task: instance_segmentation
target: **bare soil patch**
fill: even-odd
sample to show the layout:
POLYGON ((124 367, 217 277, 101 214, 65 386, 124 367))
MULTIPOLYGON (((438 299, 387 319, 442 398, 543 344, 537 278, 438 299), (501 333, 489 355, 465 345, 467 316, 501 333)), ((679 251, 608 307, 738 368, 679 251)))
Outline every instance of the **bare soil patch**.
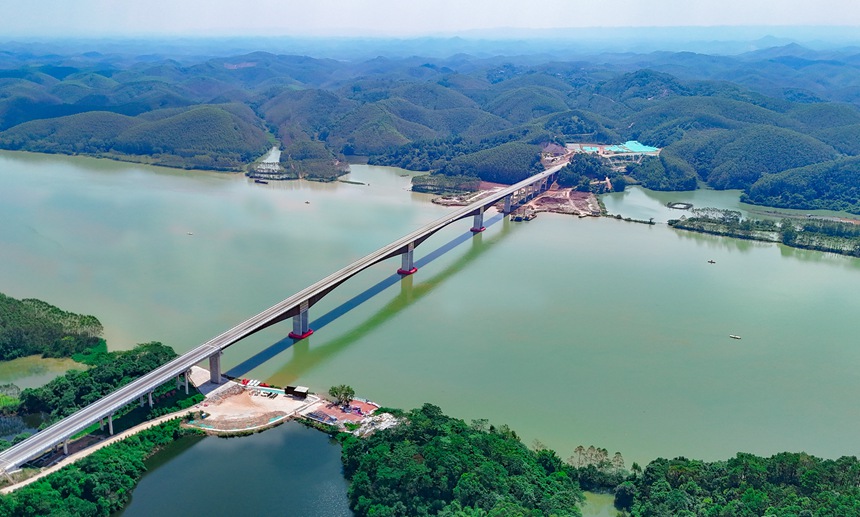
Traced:
POLYGON ((541 194, 526 205, 536 212, 549 212, 576 215, 581 217, 590 216, 600 216, 600 208, 596 197, 593 193, 587 192, 582 192, 567 188, 549 190, 541 194))

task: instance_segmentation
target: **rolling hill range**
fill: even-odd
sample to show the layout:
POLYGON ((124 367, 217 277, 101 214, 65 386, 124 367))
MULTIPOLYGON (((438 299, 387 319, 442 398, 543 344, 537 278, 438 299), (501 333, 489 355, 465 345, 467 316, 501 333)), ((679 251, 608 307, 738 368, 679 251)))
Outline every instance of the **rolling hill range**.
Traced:
POLYGON ((711 188, 743 188, 749 201, 801 208, 857 208, 850 198, 859 186, 852 159, 860 153, 860 60, 853 50, 822 52, 792 45, 731 56, 710 56, 691 52, 605 55, 589 59, 543 61, 538 57, 477 57, 461 54, 445 59, 380 57, 361 61, 342 61, 261 52, 213 58, 126 55, 94 52, 78 55, 4 52, 0 64, 0 148, 60 153, 79 153, 190 168, 242 170, 275 141, 281 142, 283 166, 298 176, 331 180, 344 172, 344 156, 365 155, 374 163, 498 181, 516 181, 533 170, 541 144, 571 142, 615 143, 633 139, 664 149, 659 157, 628 167, 627 176, 655 189, 687 189, 706 182, 711 188))
POLYGON ((19 125, 0 133, 0 147, 8 149, 25 149, 31 151, 136 158, 149 163, 166 166, 223 170, 240 170, 243 165, 256 158, 268 148, 269 142, 265 130, 246 105, 199 105, 186 108, 158 110, 134 117, 103 111, 95 111, 54 118, 34 120, 19 125))

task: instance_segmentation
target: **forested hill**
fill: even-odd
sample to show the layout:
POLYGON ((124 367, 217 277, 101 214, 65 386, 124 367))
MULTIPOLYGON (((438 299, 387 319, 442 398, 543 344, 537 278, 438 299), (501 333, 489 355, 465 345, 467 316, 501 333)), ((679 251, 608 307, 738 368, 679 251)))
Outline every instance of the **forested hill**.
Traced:
POLYGON ((239 170, 247 163, 260 156, 271 145, 261 124, 247 105, 225 104, 162 109, 132 117, 107 111, 94 111, 54 118, 35 120, 19 124, 0 134, 0 147, 8 149, 25 149, 30 151, 75 154, 79 153, 124 158, 140 157, 142 161, 165 166, 222 170, 239 170))
POLYGON ((580 487, 578 470, 566 464, 551 450, 543 448, 537 451, 527 448, 507 426, 489 427, 486 421, 474 421, 470 427, 464 421, 444 415, 438 407, 426 404, 401 416, 406 422, 362 439, 342 433, 344 474, 350 481, 349 496, 351 508, 360 516, 455 516, 466 515, 525 516, 580 516, 579 505, 583 498, 580 487))
POLYGON ((640 517, 679 515, 751 516, 761 515, 798 516, 810 515, 850 517, 860 515, 860 464, 856 457, 843 457, 836 460, 821 459, 804 453, 781 453, 768 458, 741 453, 728 461, 708 462, 679 458, 672 460, 658 459, 650 463, 641 474, 620 484, 616 489, 616 506, 640 517))
POLYGON ((5 52, 0 60, 0 148, 97 155, 184 167, 237 170, 262 154, 272 140, 280 141, 284 168, 309 176, 330 177, 342 173, 344 155, 367 155, 372 163, 511 182, 528 175, 542 144, 570 142, 618 143, 629 139, 664 148, 660 156, 628 171, 647 186, 662 189, 685 189, 704 181, 716 188, 743 188, 752 202, 777 202, 796 208, 855 208, 858 179, 845 164, 860 153, 860 62, 855 51, 815 51, 794 45, 730 56, 664 52, 644 55, 623 54, 547 62, 535 56, 481 58, 460 54, 444 59, 415 57, 344 61, 258 52, 229 57, 174 60, 167 57, 91 53, 76 55, 5 52), (814 187, 824 183, 827 193, 821 198, 814 187), (774 188, 789 189, 775 195, 774 188))
POLYGON ((783 452, 767 458, 741 452, 727 460, 710 462, 683 458, 654 460, 643 469, 635 462, 627 472, 621 459, 609 462, 605 454, 598 461, 582 448, 564 463, 555 452, 539 445, 529 450, 507 426, 494 427, 485 420, 474 420, 470 423, 444 415, 438 407, 428 404, 403 414, 395 411, 401 419, 400 425, 362 438, 342 433, 344 475, 350 480, 349 495, 351 507, 357 515, 425 515, 448 516, 479 515, 580 515, 581 489, 614 492, 618 515, 641 517, 697 516, 859 516, 860 508, 860 463, 854 456, 823 460, 805 453, 783 452))
POLYGON ((97 317, 67 312, 45 302, 35 299, 17 300, 0 293, 0 360, 8 360, 29 355, 40 354, 46 357, 70 357, 75 354, 83 352, 97 345, 103 329, 97 317))

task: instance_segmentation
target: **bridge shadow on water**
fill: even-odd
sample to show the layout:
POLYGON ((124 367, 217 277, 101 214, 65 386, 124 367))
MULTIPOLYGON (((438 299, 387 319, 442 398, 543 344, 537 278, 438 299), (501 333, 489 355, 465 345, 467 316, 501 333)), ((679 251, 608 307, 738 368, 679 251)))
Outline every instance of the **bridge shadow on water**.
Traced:
POLYGON ((285 382, 292 382, 302 372, 335 355, 349 344, 359 339, 415 301, 425 296, 437 286, 475 260, 510 232, 510 222, 500 213, 484 221, 487 228, 501 222, 503 227, 500 232, 486 239, 484 233, 475 235, 470 232, 460 235, 414 262, 421 275, 421 269, 465 242, 472 241, 472 246, 464 255, 435 275, 414 285, 414 275, 403 277, 393 274, 309 323, 315 333, 370 299, 399 283, 401 287, 400 293, 377 312, 343 335, 319 347, 309 348, 312 337, 296 342, 290 338, 282 339, 235 366, 225 373, 230 376, 239 377, 256 368, 295 345, 296 351, 284 367, 290 378, 285 382))

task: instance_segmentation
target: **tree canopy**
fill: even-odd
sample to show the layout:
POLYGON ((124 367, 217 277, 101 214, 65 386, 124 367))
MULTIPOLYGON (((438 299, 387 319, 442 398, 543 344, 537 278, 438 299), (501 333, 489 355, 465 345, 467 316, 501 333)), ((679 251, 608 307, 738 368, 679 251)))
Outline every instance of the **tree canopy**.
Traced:
POLYGON ((673 460, 659 459, 652 461, 641 475, 621 484, 616 491, 616 505, 636 517, 697 515, 738 516, 778 515, 783 516, 821 515, 847 517, 860 515, 860 464, 856 457, 843 457, 836 460, 825 460, 803 453, 789 453, 785 452, 766 458, 744 453, 726 461, 708 462, 678 458, 673 460))
POLYGON ((40 354, 44 357, 69 357, 98 346, 103 329, 102 325, 97 318, 93 316, 76 314, 62 310, 41 300, 33 299, 18 300, 0 293, 0 360, 8 360, 29 355, 40 354))
POLYGON ((364 439, 343 434, 343 458, 345 474, 350 481, 349 494, 351 506, 357 515, 404 516, 436 515, 440 516, 475 515, 487 512, 491 515, 580 515, 578 504, 582 501, 582 493, 572 468, 561 461, 552 450, 529 450, 507 426, 497 428, 479 420, 468 426, 464 421, 444 415, 438 407, 426 403, 422 408, 413 410, 404 415, 405 422, 364 439))
MULTIPOLYGON (((663 148, 660 156, 631 166, 627 173, 648 188, 663 190, 691 190, 703 182, 717 189, 744 189, 749 202, 804 208, 851 208, 856 197, 843 160, 860 155, 860 95, 860 76, 852 55, 792 47, 779 50, 776 60, 766 55, 725 56, 661 53, 631 57, 610 55, 573 61, 520 60, 502 56, 484 59, 461 55, 446 59, 409 57, 338 61, 258 52, 241 56, 191 58, 182 66, 167 58, 117 60, 97 55, 56 56, 44 62, 25 52, 7 52, 0 82, 0 148, 63 153, 79 153, 179 167, 236 170, 246 166, 276 142, 282 149, 283 177, 332 180, 347 171, 346 156, 367 155, 369 163, 512 184, 539 169, 538 146, 549 142, 618 143, 631 139, 663 148), (828 180, 826 170, 838 171, 839 180, 828 180), (810 179, 808 167, 821 176, 810 179)), ((587 187, 581 174, 575 186, 587 187)))
POLYGON ((355 395, 354 389, 350 386, 342 384, 340 385, 330 387, 328 391, 329 395, 333 397, 338 405, 347 405, 351 402, 355 395))
POLYGON ((157 342, 136 345, 132 350, 107 353, 100 357, 99 364, 85 371, 72 370, 40 387, 21 390, 19 413, 37 413, 42 412, 48 415, 47 422, 50 423, 71 414, 140 376, 151 371, 177 356, 172 348, 157 342))
POLYGON ((128 503, 134 488, 146 469, 144 460, 179 437, 200 432, 181 428, 179 420, 172 420, 138 433, 121 441, 99 450, 82 459, 7 495, 0 496, 0 516, 53 516, 98 517, 111 515, 120 510, 128 503))

